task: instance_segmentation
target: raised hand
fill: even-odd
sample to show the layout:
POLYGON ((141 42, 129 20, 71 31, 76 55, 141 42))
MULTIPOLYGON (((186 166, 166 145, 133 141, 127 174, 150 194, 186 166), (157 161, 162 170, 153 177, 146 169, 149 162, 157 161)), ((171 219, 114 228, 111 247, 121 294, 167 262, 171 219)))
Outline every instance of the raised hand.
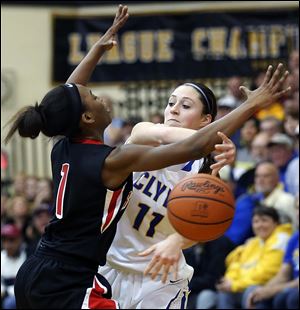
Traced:
POLYGON ((218 132, 219 138, 220 136, 222 140, 222 144, 216 144, 215 147, 215 152, 219 154, 214 157, 214 158, 217 162, 211 165, 210 168, 212 171, 212 175, 217 175, 220 169, 226 165, 231 164, 235 161, 236 155, 236 148, 234 144, 231 139, 228 138, 224 133, 220 132, 218 132))
POLYGON ((115 35, 120 28, 124 25, 129 16, 127 6, 119 5, 118 10, 116 14, 112 25, 105 33, 92 47, 88 53, 79 64, 72 73, 66 82, 69 83, 74 83, 84 85, 86 85, 90 78, 93 71, 101 58, 105 52, 109 50, 118 43, 115 41, 115 35))
POLYGON ((273 74, 273 68, 270 64, 267 71, 263 82, 260 87, 252 91, 251 91, 244 86, 240 86, 240 91, 246 96, 248 100, 251 99, 257 104, 259 108, 263 108, 277 101, 281 97, 286 95, 291 89, 291 87, 286 87, 288 88, 282 89, 282 88, 289 74, 288 70, 284 72, 283 64, 280 63, 273 74))
POLYGON ((112 25, 106 32, 99 40, 97 44, 106 50, 110 50, 111 48, 117 44, 117 42, 115 39, 115 35, 118 31, 125 23, 127 20, 129 16, 128 12, 128 8, 127 6, 119 5, 118 10, 116 14, 112 25))

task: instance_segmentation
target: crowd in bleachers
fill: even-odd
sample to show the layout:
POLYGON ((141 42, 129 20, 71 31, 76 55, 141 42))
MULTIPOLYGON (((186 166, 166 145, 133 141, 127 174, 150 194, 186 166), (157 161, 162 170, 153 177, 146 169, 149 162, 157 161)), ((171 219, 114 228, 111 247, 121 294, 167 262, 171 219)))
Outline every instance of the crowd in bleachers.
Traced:
MULTIPOLYGON (((292 88, 290 95, 266 109, 259 111, 255 117, 248 120, 232 138, 238 148, 235 164, 222 168, 221 175, 231 186, 236 198, 236 210, 233 223, 224 236, 214 241, 197 245, 185 251, 186 260, 195 268, 189 301, 189 308, 204 309, 232 309, 236 308, 279 309, 278 307, 289 309, 299 305, 299 240, 297 236, 299 228, 298 213, 299 205, 299 55, 297 50, 290 55, 289 64, 290 75, 288 81, 292 88)), ((51 180, 19 173, 11 180, 3 180, 1 192, 1 300, 3 309, 14 309, 15 305, 13 290, 14 278, 19 267, 26 258, 32 254, 50 218, 54 204, 51 180)), ((112 145, 125 143, 134 125, 143 119, 137 116, 125 120, 115 117, 105 133, 105 143, 112 145)), ((228 80, 228 91, 226 95, 218 99, 218 118, 222 117, 238 106, 243 101, 238 90, 243 81, 238 77, 233 77, 228 80)), ((158 123, 163 122, 163 116, 156 112, 146 120, 158 123)), ((262 82, 260 71, 253 80, 253 88, 262 82)), ((107 101, 112 99, 105 97, 107 101)))
MULTIPOLYGON (((185 251, 186 260, 194 267, 194 276, 191 282, 191 291, 188 305, 190 309, 237 309, 241 308, 264 309, 299 309, 299 54, 296 50, 290 55, 289 64, 290 75, 288 81, 292 88, 289 96, 267 108, 260 111, 253 118, 249 119, 235 135, 231 137, 237 148, 237 155, 235 163, 230 167, 224 167, 221 171, 221 175, 231 186, 236 198, 236 210, 232 224, 225 234, 217 240, 197 245, 185 251)), ((222 117, 238 106, 242 100, 239 96, 237 90, 243 81, 237 77, 228 80, 228 93, 218 100, 218 117, 222 117)), ((253 88, 261 83, 262 74, 258 73, 253 82, 253 88)))

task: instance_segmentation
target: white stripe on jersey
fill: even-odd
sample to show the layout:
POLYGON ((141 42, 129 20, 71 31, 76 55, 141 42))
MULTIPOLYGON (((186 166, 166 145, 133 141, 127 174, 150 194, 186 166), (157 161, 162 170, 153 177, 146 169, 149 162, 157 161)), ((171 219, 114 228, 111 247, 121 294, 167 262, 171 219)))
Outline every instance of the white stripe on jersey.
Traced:
POLYGON ((101 232, 102 233, 108 228, 113 221, 118 212, 120 208, 123 196, 123 193, 125 186, 121 189, 116 191, 107 190, 107 192, 105 202, 103 215, 102 219, 101 232))

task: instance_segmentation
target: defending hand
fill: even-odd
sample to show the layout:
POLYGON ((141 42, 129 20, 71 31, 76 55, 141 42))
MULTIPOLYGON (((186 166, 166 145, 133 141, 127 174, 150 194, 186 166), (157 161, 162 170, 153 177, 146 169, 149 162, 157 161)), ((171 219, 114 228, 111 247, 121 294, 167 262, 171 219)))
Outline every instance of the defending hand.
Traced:
POLYGON ((124 25, 127 20, 129 16, 128 12, 128 8, 127 6, 119 5, 118 10, 116 14, 112 25, 106 32, 99 40, 97 44, 106 50, 110 50, 113 46, 117 45, 117 41, 115 39, 115 35, 122 26, 124 25))
POLYGON ((240 86, 240 91, 247 97, 247 101, 251 100, 259 109, 264 108, 277 101, 282 97, 286 95, 291 89, 291 87, 288 87, 282 90, 282 88, 289 74, 288 70, 283 73, 283 64, 280 63, 273 74, 273 68, 270 64, 267 71, 263 82, 261 86, 255 90, 251 91, 244 86, 240 86))
POLYGON ((215 147, 215 152, 219 154, 213 158, 217 161, 209 167, 212 171, 212 175, 216 176, 221 168, 225 166, 226 165, 231 164, 235 161, 236 155, 236 148, 234 144, 231 139, 228 138, 224 133, 220 132, 216 133, 222 138, 222 144, 216 144, 215 147))

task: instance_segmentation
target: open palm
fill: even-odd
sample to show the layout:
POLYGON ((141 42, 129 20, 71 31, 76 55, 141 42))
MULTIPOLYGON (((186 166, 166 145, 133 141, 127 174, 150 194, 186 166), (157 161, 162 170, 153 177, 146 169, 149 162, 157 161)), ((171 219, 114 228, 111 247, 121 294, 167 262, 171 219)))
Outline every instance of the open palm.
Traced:
POLYGON ((118 31, 125 23, 127 20, 129 16, 128 12, 128 8, 127 6, 119 5, 119 7, 114 19, 112 26, 108 29, 104 35, 99 39, 98 44, 102 46, 105 50, 110 50, 113 46, 117 44, 116 40, 115 39, 115 35, 118 31))
POLYGON ((283 64, 280 63, 273 74, 273 67, 269 66, 264 79, 263 83, 255 90, 251 91, 244 86, 240 86, 240 91, 245 95, 247 99, 257 99, 258 101, 263 103, 260 108, 268 107, 267 106, 277 101, 281 97, 286 95, 290 91, 290 87, 282 90, 283 85, 287 78, 289 73, 288 71, 283 72, 283 64))

